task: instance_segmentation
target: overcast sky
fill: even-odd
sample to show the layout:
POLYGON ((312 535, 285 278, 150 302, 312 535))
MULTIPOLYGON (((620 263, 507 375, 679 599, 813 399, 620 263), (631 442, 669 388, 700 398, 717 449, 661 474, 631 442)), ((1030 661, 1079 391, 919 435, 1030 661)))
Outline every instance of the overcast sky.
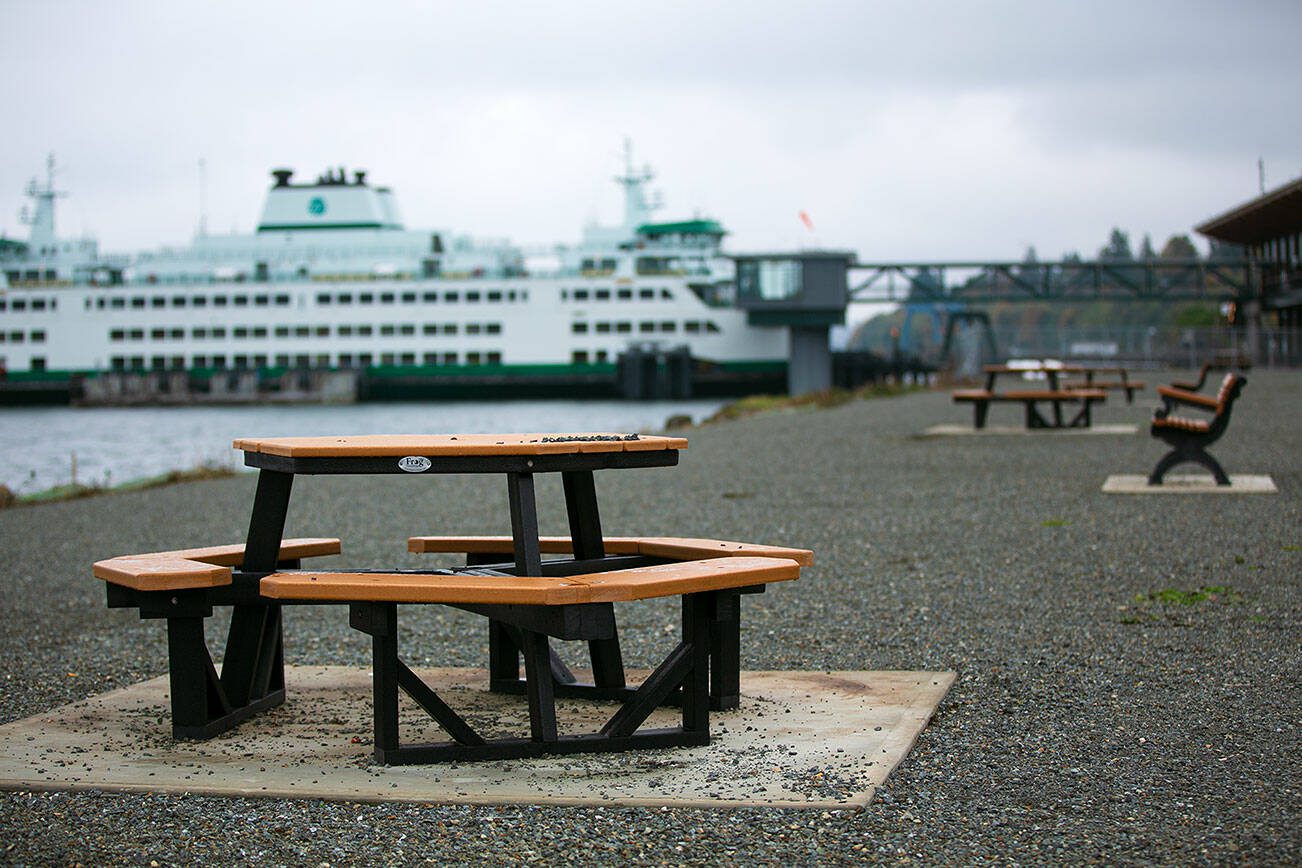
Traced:
POLYGON ((0 233, 26 237, 17 217, 23 186, 53 150, 61 166, 60 231, 98 235, 103 249, 119 252, 187 242, 199 222, 199 158, 207 159, 209 229, 251 231, 274 166, 288 166, 313 177, 328 165, 368 169, 373 182, 392 185, 409 228, 442 228, 540 245, 577 240, 583 223, 618 221, 622 201, 614 183, 624 137, 632 138, 637 162, 654 166, 667 220, 700 213, 722 220, 735 252, 818 244, 855 249, 864 260, 1019 258, 1030 244, 1046 259, 1070 250, 1094 254, 1114 224, 1156 243, 1257 194, 1259 157, 1264 159, 1268 189, 1302 175, 1302 2, 815 2, 457 2, 443 3, 75 2, 0 0, 0 74, 5 84, 0 157, 0 233), (812 235, 798 220, 801 209, 815 222, 812 235))

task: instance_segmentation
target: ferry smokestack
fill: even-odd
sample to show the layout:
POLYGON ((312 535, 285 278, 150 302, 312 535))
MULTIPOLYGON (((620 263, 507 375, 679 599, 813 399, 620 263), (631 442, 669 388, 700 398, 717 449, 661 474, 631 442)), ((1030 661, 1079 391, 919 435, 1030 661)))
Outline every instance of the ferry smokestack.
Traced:
POLYGON ((281 168, 273 170, 271 173, 276 182, 274 187, 287 187, 294 173, 294 170, 281 168))
POLYGON ((359 186, 364 186, 365 184, 366 170, 355 170, 354 174, 355 176, 355 184, 359 186))

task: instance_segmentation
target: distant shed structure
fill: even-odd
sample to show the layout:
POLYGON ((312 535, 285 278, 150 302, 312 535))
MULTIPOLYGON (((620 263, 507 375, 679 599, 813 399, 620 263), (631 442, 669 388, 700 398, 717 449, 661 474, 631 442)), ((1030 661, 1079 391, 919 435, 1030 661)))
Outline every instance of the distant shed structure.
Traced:
POLYGON ((1200 234, 1220 241, 1242 245, 1248 255, 1250 276, 1247 294, 1241 304, 1248 338, 1255 362, 1267 361, 1295 366, 1302 365, 1302 177, 1240 205, 1195 227, 1200 234), (1273 327, 1277 340, 1272 344, 1262 341, 1262 326, 1273 327))

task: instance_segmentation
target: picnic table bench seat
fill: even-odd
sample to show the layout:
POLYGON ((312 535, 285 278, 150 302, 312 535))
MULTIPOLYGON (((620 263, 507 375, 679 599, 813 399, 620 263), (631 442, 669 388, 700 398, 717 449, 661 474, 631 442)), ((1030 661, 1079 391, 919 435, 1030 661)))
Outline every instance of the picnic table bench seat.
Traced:
MULTIPOLYGON (((92 571, 95 576, 107 582, 139 591, 169 591, 224 586, 232 583, 232 569, 242 565, 245 547, 242 543, 160 552, 119 556, 94 563, 92 571)), ((341 550, 340 540, 331 538, 301 538, 284 540, 281 544, 278 559, 281 564, 295 563, 303 558, 339 554, 341 550)))
POLYGON ((283 601, 349 602, 351 626, 372 636, 375 759, 390 765, 468 759, 496 759, 564 753, 701 745, 709 743, 710 680, 713 650, 718 634, 711 622, 720 616, 719 593, 799 578, 800 564, 791 558, 724 556, 565 576, 521 576, 471 568, 425 572, 278 572, 260 579, 261 595, 283 601), (444 603, 482 613, 506 625, 524 661, 531 737, 485 739, 399 658, 397 607, 399 603, 444 603), (681 641, 640 686, 619 690, 621 704, 600 731, 578 735, 559 734, 549 638, 597 640, 614 637, 615 623, 610 603, 680 595, 683 621, 681 641), (453 740, 441 743, 401 744, 398 722, 399 690, 421 706, 453 740), (658 729, 640 729, 652 711, 676 698, 682 709, 681 726, 658 729))
MULTIPOLYGON (((801 566, 812 566, 813 551, 794 548, 700 538, 660 537, 603 537, 603 547, 608 554, 687 560, 736 556, 783 558, 794 560, 801 566)), ((512 555, 514 542, 510 536, 413 536, 408 539, 408 550, 413 553, 442 553, 512 555)), ((542 554, 572 554, 574 550, 573 538, 566 536, 540 536, 539 541, 542 554)))
POLYGON ((952 392, 952 399, 958 403, 971 403, 974 407, 974 427, 981 430, 985 427, 990 404, 1003 402, 1022 403, 1025 408, 1027 429, 1090 427, 1092 404, 1106 401, 1106 392, 1099 389, 1063 389, 1055 390, 1050 389, 995 391, 988 389, 960 389, 952 392), (1081 408, 1075 417, 1064 421, 1059 406, 1064 403, 1081 404, 1081 408), (1041 402, 1050 402, 1053 407, 1053 423, 1048 422, 1036 406, 1041 402))
POLYGON ((1246 382, 1246 378, 1232 372, 1226 375, 1215 397, 1188 391, 1172 386, 1159 386, 1157 390, 1164 404, 1155 411, 1150 430, 1151 435, 1162 440, 1173 448, 1160 459, 1148 479, 1149 485, 1159 485, 1170 468, 1189 461, 1209 469, 1218 485, 1229 485, 1230 481, 1222 466, 1205 450, 1222 436, 1228 425, 1232 409, 1246 382), (1181 406, 1191 407, 1210 412, 1211 416, 1201 418, 1177 415, 1173 412, 1181 406))

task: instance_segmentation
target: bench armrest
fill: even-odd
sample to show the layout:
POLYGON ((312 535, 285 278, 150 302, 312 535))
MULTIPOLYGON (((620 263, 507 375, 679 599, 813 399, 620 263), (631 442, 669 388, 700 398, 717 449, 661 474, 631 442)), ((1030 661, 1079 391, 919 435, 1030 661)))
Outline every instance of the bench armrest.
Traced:
POLYGON ((1179 389, 1164 385, 1160 385, 1156 388, 1160 396, 1169 401, 1203 408, 1214 411, 1220 406, 1216 399, 1200 394, 1179 389))

